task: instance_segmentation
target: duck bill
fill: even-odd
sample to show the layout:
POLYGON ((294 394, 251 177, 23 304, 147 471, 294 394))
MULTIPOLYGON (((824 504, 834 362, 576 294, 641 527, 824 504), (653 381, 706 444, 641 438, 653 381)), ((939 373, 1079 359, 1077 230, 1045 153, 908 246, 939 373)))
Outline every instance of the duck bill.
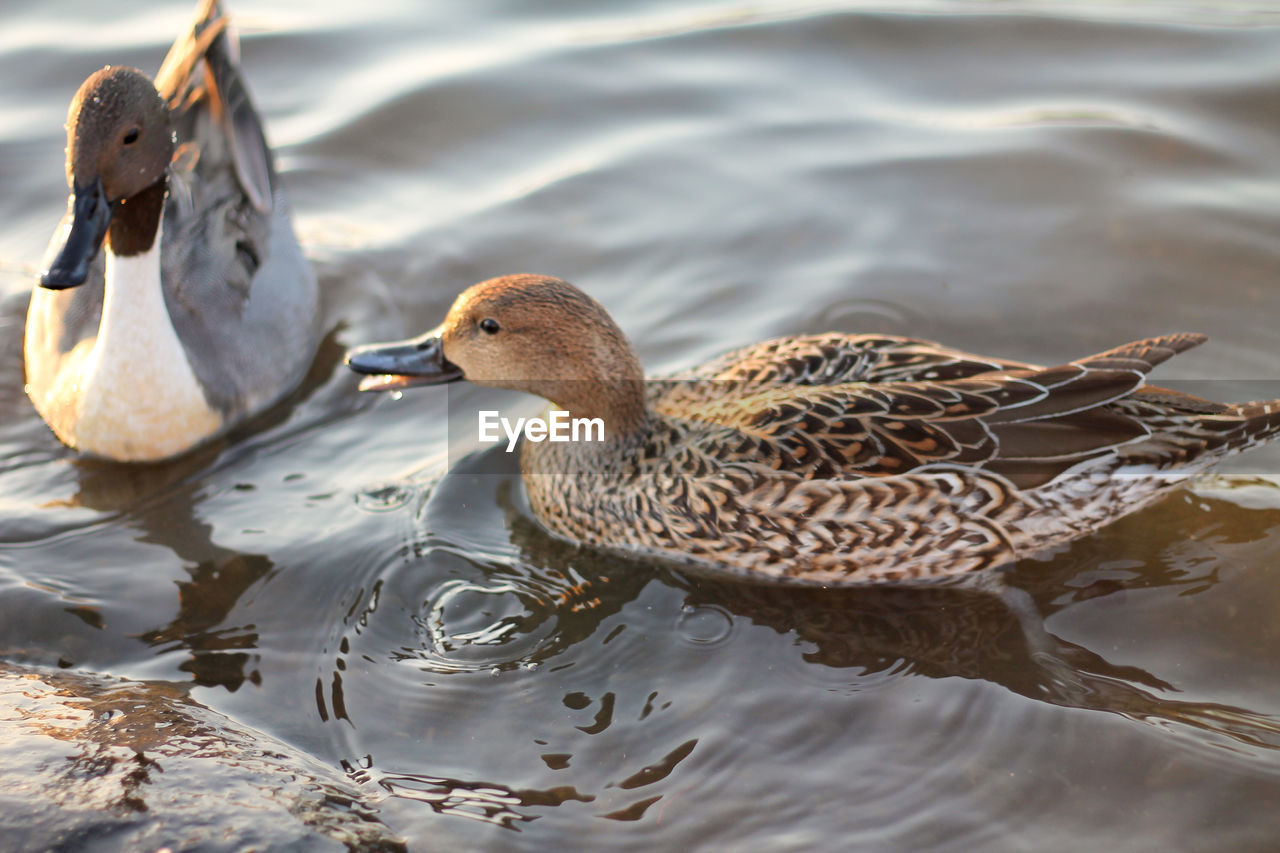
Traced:
POLYGON ((87 280, 90 267, 101 248, 111 219, 111 206, 108 202, 100 179, 96 178, 90 183, 82 186, 77 182, 73 183, 70 226, 57 234, 48 254, 54 259, 41 274, 40 285, 45 288, 57 290, 79 286, 87 280))
POLYGON ((358 386, 360 391, 397 390, 414 386, 441 384, 463 379, 463 371, 444 357, 440 331, 438 327, 417 338, 402 341, 364 345, 349 350, 346 356, 346 364, 351 370, 365 375, 358 386))

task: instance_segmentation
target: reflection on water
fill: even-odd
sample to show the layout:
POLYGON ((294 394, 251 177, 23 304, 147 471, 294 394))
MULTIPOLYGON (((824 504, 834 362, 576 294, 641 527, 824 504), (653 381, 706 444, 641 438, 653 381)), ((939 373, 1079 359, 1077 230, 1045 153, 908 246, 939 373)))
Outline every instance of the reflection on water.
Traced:
MULTIPOLYGON (((1221 585, 1230 545, 1257 537, 1243 528, 1238 540, 1209 529, 1195 539, 1219 552, 1212 566, 1190 551, 1153 538, 1144 558, 1095 563, 1087 543, 1003 576, 944 584, 826 590, 746 583, 608 556, 552 539, 532 522, 513 495, 519 477, 509 456, 494 450, 466 458, 410 505, 420 537, 387 556, 380 580, 349 618, 331 685, 317 684, 322 717, 342 719, 351 776, 438 811, 511 827, 550 819, 552 807, 620 821, 638 821, 677 791, 714 784, 716 759, 700 764, 700 732, 717 719, 712 708, 726 703, 731 716, 767 724, 783 707, 794 737, 810 726, 794 694, 808 693, 804 708, 829 720, 854 712, 864 699, 922 677, 944 684, 960 679, 988 683, 1033 703, 1020 706, 982 692, 970 698, 991 717, 967 717, 945 732, 913 732, 937 761, 929 773, 970 764, 1006 735, 1021 746, 1012 767, 1063 762, 1057 734, 1037 742, 1036 730, 1048 735, 1038 705, 1103 713, 1151 728, 1158 740, 1212 766, 1241 761, 1273 779, 1279 771, 1280 718, 1247 707, 1180 696, 1180 665, 1165 671, 1115 660, 1104 649, 1060 638, 1046 624, 1077 607, 1122 616, 1113 602, 1154 591, 1173 598, 1209 594, 1221 585), (403 744, 381 733, 411 729, 426 739, 421 748, 447 766, 458 759, 459 718, 472 721, 460 731, 490 731, 485 720, 518 719, 520 732, 487 750, 462 734, 464 765, 495 770, 455 776, 409 772, 403 744), (506 527, 512 551, 479 561, 441 531, 461 492, 487 509, 489 528, 506 527), (584 741, 599 738, 624 751, 654 714, 680 717, 677 726, 662 725, 667 750, 634 763, 599 762, 600 751, 584 741), (358 707, 349 697, 369 683, 393 688, 396 697, 358 707), (727 663, 743 676, 743 664, 777 674, 777 683, 761 685, 758 670, 742 683, 714 670, 727 663), (514 778, 545 779, 547 783, 522 786, 498 782, 497 766, 514 778), (684 672, 673 684, 670 666, 684 672)), ((1206 499, 1169 502, 1156 511, 1159 527, 1192 530, 1206 499)), ((810 754, 807 774, 832 785, 844 765, 827 766, 810 754)), ((1266 509, 1259 531, 1280 523, 1277 509, 1266 509)))
POLYGON ((1048 363, 1154 333, 1203 330, 1214 339, 1160 381, 1211 380, 1210 396, 1248 397, 1236 380, 1274 385, 1280 303, 1275 164, 1280 162, 1280 20, 1266 3, 751 3, 731 2, 443 6, 256 3, 243 11, 246 64, 325 295, 329 335, 302 390, 236 436, 166 465, 124 467, 74 459, 36 418, 22 392, 21 327, 27 286, 65 199, 62 138, 67 99, 88 71, 112 61, 153 68, 190 12, 188 1, 130 0, 111 7, 8 4, 0 14, 0 75, 23 83, 0 92, 0 600, 0 654, 9 659, 178 683, 207 705, 341 769, 412 844, 485 849, 731 847, 910 849, 1142 848, 1263 849, 1280 833, 1276 784, 1280 504, 1275 451, 1242 458, 1233 472, 983 583, 829 591, 758 585, 566 546, 531 522, 511 456, 473 451, 470 434, 450 429, 449 395, 361 396, 339 364, 345 346, 427 327, 468 283, 528 270, 567 277, 609 306, 654 373, 678 370, 753 339, 823 329, 910 334, 1013 359, 1048 363))

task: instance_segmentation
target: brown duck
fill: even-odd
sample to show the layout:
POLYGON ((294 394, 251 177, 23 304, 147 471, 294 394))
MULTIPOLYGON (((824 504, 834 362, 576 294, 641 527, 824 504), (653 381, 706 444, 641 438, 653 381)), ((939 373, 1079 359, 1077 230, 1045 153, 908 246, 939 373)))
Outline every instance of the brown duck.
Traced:
POLYGON ((997 566, 1081 536, 1150 503, 1222 458, 1263 443, 1280 431, 1280 402, 1222 404, 1145 384, 1146 373, 1166 358, 1204 342, 1202 335, 1180 334, 1139 341, 1059 366, 1045 367, 973 355, 911 338, 833 333, 782 338, 742 348, 680 376, 647 381, 632 347, 601 305, 572 285, 546 276, 515 275, 482 282, 461 293, 441 326, 414 340, 357 347, 347 355, 350 368, 366 375, 362 391, 462 380, 537 394, 575 418, 600 418, 605 426, 603 441, 523 442, 522 470, 532 509, 549 531, 571 541, 710 565, 778 580, 831 584, 934 578, 997 566))

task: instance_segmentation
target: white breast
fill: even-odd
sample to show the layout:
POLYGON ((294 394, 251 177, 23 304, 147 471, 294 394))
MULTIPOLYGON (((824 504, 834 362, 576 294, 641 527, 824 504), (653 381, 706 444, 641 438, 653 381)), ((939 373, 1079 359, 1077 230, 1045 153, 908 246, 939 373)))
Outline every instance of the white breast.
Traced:
POLYGON ((171 322, 162 292, 159 257, 162 234, 158 233, 151 250, 139 256, 122 257, 106 254, 104 302, 99 334, 83 357, 68 359, 67 368, 78 374, 59 378, 64 392, 72 382, 79 397, 69 435, 60 435, 68 444, 87 453, 124 461, 153 461, 175 455, 214 435, 222 426, 222 417, 209 406, 171 322))

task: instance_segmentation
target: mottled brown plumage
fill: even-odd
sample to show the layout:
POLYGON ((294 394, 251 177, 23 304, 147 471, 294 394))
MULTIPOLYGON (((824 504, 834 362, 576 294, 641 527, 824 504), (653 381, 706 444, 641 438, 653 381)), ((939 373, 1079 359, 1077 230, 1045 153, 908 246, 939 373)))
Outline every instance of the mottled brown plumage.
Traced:
POLYGON ((779 339, 740 349, 680 376, 644 382, 632 350, 602 307, 567 283, 535 276, 515 276, 483 282, 461 295, 440 329, 410 343, 362 347, 348 357, 354 370, 394 374, 361 387, 384 387, 461 378, 536 393, 576 416, 604 416, 609 428, 606 442, 524 443, 522 465, 531 507, 549 531, 573 541, 703 563, 777 579, 828 584, 930 578, 997 566, 1087 533, 1160 497, 1179 483, 1225 456, 1270 439, 1280 428, 1280 402, 1224 405, 1143 384, 1153 366, 1206 340, 1201 335, 1172 335, 1133 343, 1051 368, 977 356, 922 341, 886 336, 829 334, 779 339))

